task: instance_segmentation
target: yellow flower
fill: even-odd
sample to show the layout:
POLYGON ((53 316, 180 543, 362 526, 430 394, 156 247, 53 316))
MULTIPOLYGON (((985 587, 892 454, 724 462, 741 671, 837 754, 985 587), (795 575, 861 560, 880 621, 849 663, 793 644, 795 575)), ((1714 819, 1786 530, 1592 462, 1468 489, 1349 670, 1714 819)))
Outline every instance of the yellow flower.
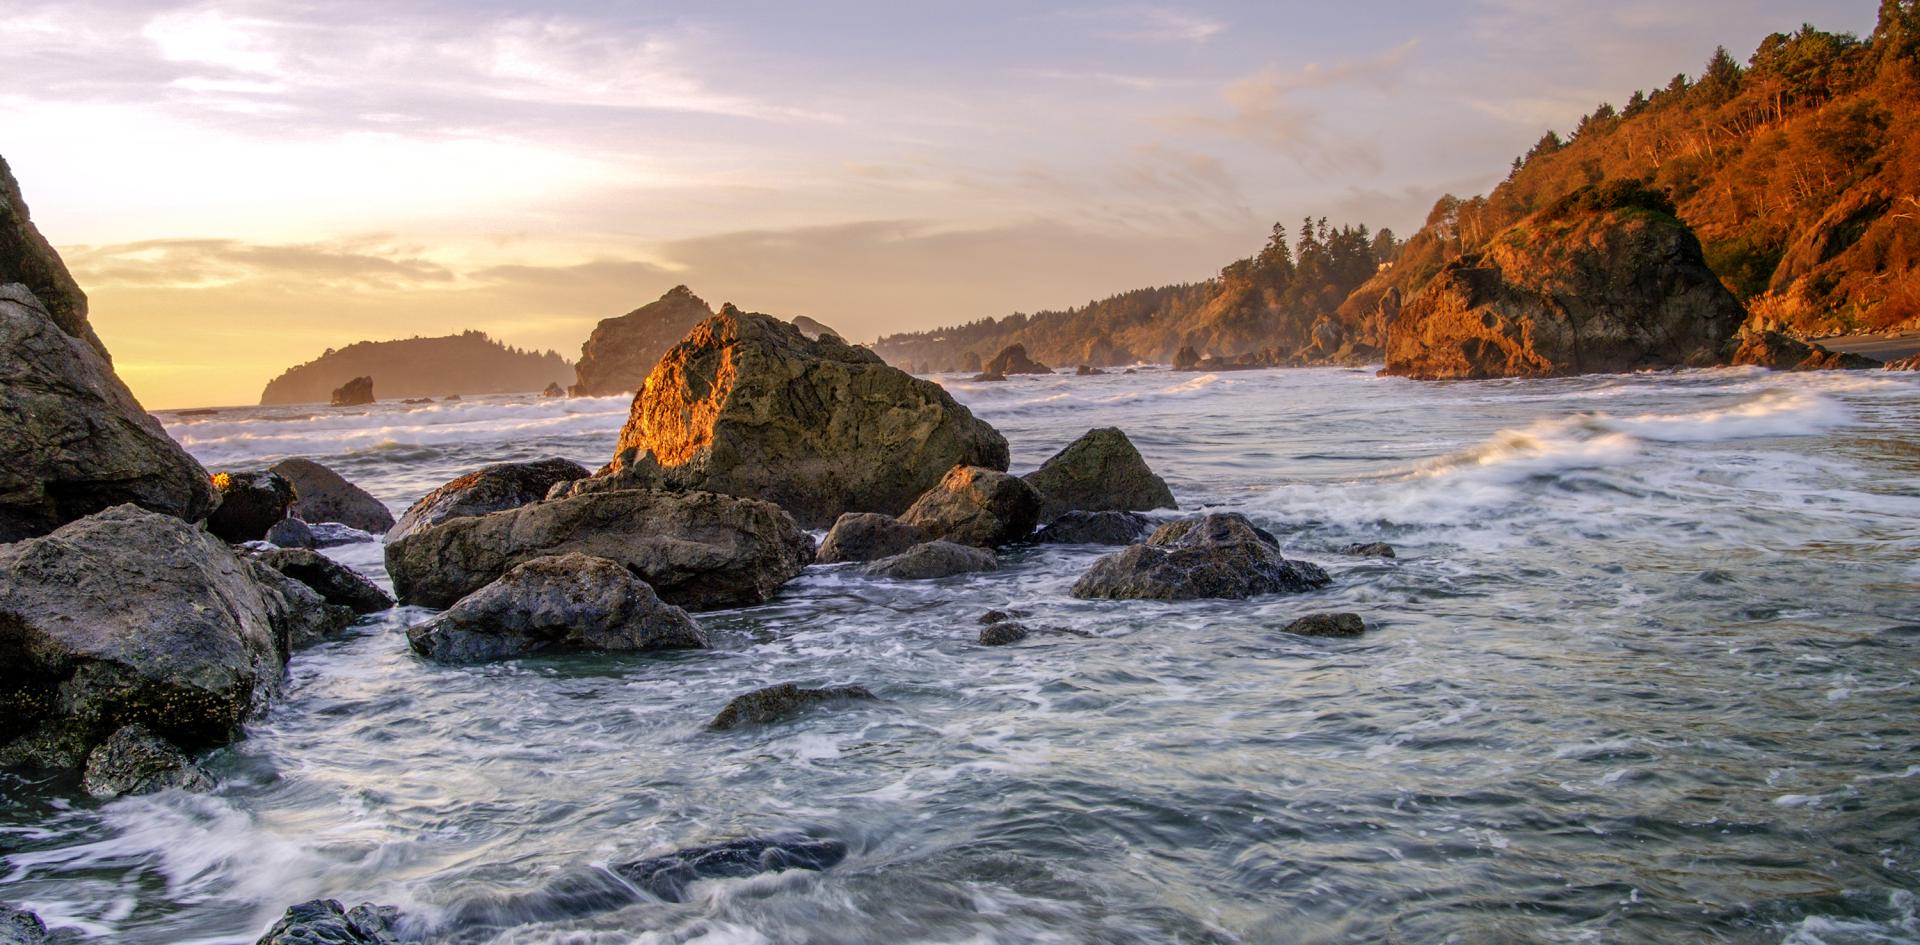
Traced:
POLYGON ((213 486, 219 491, 224 492, 230 487, 232 483, 231 476, 225 472, 221 472, 213 475, 211 478, 213 486))

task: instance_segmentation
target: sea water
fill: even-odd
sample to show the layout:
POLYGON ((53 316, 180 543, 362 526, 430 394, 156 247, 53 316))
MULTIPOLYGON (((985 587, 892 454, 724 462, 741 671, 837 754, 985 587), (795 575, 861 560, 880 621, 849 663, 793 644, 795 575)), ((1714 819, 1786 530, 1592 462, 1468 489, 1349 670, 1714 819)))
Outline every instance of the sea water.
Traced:
MULTIPOLYGON (((716 645, 692 654, 543 657, 467 668, 431 665, 408 653, 402 629, 428 612, 400 607, 293 658, 283 696, 239 741, 204 758, 220 788, 97 802, 8 777, 0 808, 0 895, 85 940, 122 943, 251 943, 289 904, 316 896, 400 906, 412 937, 458 943, 914 943, 1751 942, 1840 945, 1920 940, 1920 377, 1872 372, 1783 374, 1748 369, 1427 385, 1345 369, 939 381, 1010 439, 1015 471, 1029 470, 1090 427, 1120 426, 1171 485, 1182 511, 1239 510, 1335 577, 1331 588, 1306 595, 1179 603, 1075 601, 1067 589, 1106 548, 1043 546, 1005 551, 1001 571, 919 583, 861 577, 846 567, 812 567, 766 605, 698 615, 716 645), (783 831, 837 838, 852 850, 838 867, 697 883, 681 904, 639 895, 586 904, 553 891, 604 881, 604 865, 715 840, 783 831), (865 685, 881 697, 769 726, 714 734, 703 727, 732 695, 776 683, 865 685), (1028 624, 1084 631, 993 649, 976 645, 977 616, 992 607, 1029 610, 1028 624), (1360 639, 1309 639, 1280 632, 1299 614, 1352 610, 1369 626, 1360 639), (1337 549, 1368 540, 1392 543, 1396 560, 1344 557, 1337 549), (460 922, 489 902, 492 922, 460 922)), ((296 454, 327 463, 399 511, 433 486, 484 463, 558 455, 595 467, 609 459, 627 400, 484 397, 429 405, 238 409, 161 419, 210 470, 253 469, 296 454)), ((378 544, 326 552, 384 582, 378 544)))

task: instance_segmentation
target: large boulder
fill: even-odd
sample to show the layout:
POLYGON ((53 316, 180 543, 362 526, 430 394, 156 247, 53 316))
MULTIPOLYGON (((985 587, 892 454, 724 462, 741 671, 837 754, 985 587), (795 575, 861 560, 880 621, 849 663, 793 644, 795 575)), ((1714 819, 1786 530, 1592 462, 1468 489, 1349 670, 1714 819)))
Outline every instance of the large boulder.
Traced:
POLYGON ((1124 432, 1114 427, 1092 429, 1043 463, 1038 469, 1022 478, 1042 496, 1041 520, 1049 521, 1068 511, 1141 511, 1178 507, 1164 479, 1154 474, 1124 432))
POLYGON ((538 557, 575 551, 616 561, 648 582, 666 602, 691 609, 710 609, 763 602, 814 559, 812 540, 782 510, 768 502, 706 492, 677 493, 652 490, 611 490, 547 501, 486 515, 452 519, 387 544, 386 565, 401 602, 444 608, 500 577, 517 564, 538 557))
POLYGON ((397 908, 364 903, 349 910, 338 901, 317 899, 291 906, 255 945, 400 945, 396 932, 399 920, 397 908))
POLYGON ((265 471, 248 472, 224 472, 213 475, 212 482, 221 495, 221 501, 208 517, 207 529, 224 540, 233 543, 263 540, 274 525, 284 519, 295 497, 292 485, 279 475, 265 471))
POLYGON ((0 285, 0 444, 0 543, 44 534, 66 523, 119 504, 130 503, 189 521, 203 519, 213 504, 213 487, 205 470, 183 450, 139 404, 94 345, 63 330, 43 304, 21 284, 0 285))
POLYGON ((1882 362, 1860 355, 1830 350, 1816 343, 1800 340, 1776 331, 1750 331, 1743 335, 1732 359, 1733 365, 1765 367, 1776 370, 1798 371, 1848 369, 1870 369, 1882 367, 1882 362))
POLYGON ((143 725, 136 723, 121 728, 89 753, 82 778, 82 787, 90 795, 100 798, 144 794, 171 788, 193 791, 208 791, 213 785, 212 779, 181 750, 155 735, 143 725))
POLYGON ((1627 181, 1582 189, 1497 235, 1483 252, 1451 262, 1405 305, 1387 329, 1384 374, 1431 380, 1572 375, 1726 364, 1746 312, 1705 261, 1698 241, 1664 196, 1627 181))
POLYGON ((984 366, 983 373, 1003 376, 1026 374, 1053 374, 1053 369, 1030 358, 1022 344, 1015 344, 1006 347, 984 366))
POLYGON ((330 406, 350 406, 369 405, 376 402, 372 376, 358 376, 349 380, 331 392, 330 399, 330 406))
POLYGON ((708 641, 698 625, 680 608, 662 602, 651 587, 614 561, 577 553, 534 558, 516 566, 500 578, 457 602, 452 608, 406 631, 410 646, 418 654, 441 662, 474 662, 517 657, 544 652, 614 652, 704 648, 708 641))
POLYGON ((696 326, 714 315, 709 305, 683 285, 674 287, 657 300, 624 315, 600 321, 583 345, 575 369, 577 381, 568 391, 575 396, 631 395, 637 393, 662 356, 696 326))
POLYGON ((375 613, 392 607, 395 600, 373 582, 357 572, 313 550, 298 548, 276 548, 251 553, 251 557, 312 590, 328 603, 345 607, 357 614, 375 613))
POLYGON ((890 516, 877 513, 848 512, 840 516, 826 535, 815 556, 818 563, 861 562, 871 561, 901 553, 928 539, 925 533, 890 516))
POLYGON ((925 580, 967 573, 994 571, 998 569, 997 557, 990 551, 982 548, 936 540, 916 545, 904 552, 871 562, 862 571, 865 575, 902 580, 925 580))
POLYGON ((174 744, 190 750, 225 742, 274 692, 293 640, 324 628, 300 623, 321 606, 316 596, 289 591, 271 569, 241 559, 215 537, 172 517, 123 505, 64 526, 50 535, 0 547, 0 762, 73 768, 114 731, 136 723, 174 744))
POLYGON ((292 515, 310 523, 335 522, 378 535, 394 527, 395 521, 386 505, 321 463, 297 457, 283 460, 269 467, 269 471, 282 477, 292 484, 296 499, 288 511, 292 515))
POLYGON ((1138 513, 1122 511, 1068 511, 1035 533, 1034 542, 1045 544, 1081 544, 1126 545, 1137 540, 1151 528, 1151 521, 1138 513))
POLYGON ((1284 559, 1274 538, 1237 513, 1212 513, 1163 525, 1144 542, 1099 559, 1070 591, 1077 598, 1182 600, 1204 598, 1240 599, 1266 593, 1300 593, 1332 583, 1326 572, 1314 564, 1284 559))
POLYGON ((975 466, 956 466, 933 487, 920 496, 900 518, 900 522, 918 529, 931 538, 988 548, 1024 540, 1032 534, 1041 510, 1041 496, 1026 481, 1003 472, 975 466))
POLYGON ((763 499, 781 505, 806 527, 825 527, 846 511, 871 511, 897 515, 956 464, 1007 468, 1006 440, 936 385, 885 364, 876 354, 826 333, 811 339, 790 323, 765 315, 744 313, 730 305, 700 325, 662 358, 635 399, 609 471, 620 484, 703 490, 763 499))
POLYGON ((746 725, 764 725, 789 719, 816 705, 856 701, 873 701, 877 697, 863 686, 852 685, 817 688, 802 688, 790 682, 753 691, 732 699, 708 726, 714 730, 727 730, 746 725))
POLYGON ((517 508, 542 499, 557 485, 585 478, 590 474, 583 466, 564 459, 550 458, 542 460, 493 464, 455 478, 414 502, 388 532, 388 540, 395 540, 448 520, 517 508))

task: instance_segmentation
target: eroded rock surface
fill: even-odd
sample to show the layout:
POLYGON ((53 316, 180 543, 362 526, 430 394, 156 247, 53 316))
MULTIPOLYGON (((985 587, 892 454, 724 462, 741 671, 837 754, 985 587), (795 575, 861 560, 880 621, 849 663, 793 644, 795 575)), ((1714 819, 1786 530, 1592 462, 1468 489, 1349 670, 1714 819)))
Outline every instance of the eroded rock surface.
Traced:
POLYGON ((925 492, 900 517, 901 522, 922 532, 931 538, 984 548, 990 548, 1025 540, 1032 534, 1040 513, 1041 497, 1027 482, 1004 472, 975 466, 956 466, 933 487, 925 492))
POLYGON ((1166 481, 1154 473, 1123 431, 1110 427, 1090 430, 1023 478, 1042 495, 1041 521, 1049 521, 1068 511, 1141 511, 1178 508, 1166 481))
POLYGON ((558 457, 534 461, 492 464, 455 478, 414 502, 388 532, 388 540, 395 540, 451 519, 482 515, 519 507, 544 499, 555 486, 588 477, 588 470, 576 463, 558 457))
POLYGON ((706 647, 707 637, 683 609, 662 602, 651 587, 614 561, 577 553, 531 559, 513 568, 496 581, 458 601, 451 609, 407 630, 410 647, 419 654, 441 662, 472 662, 510 658, 545 652, 623 652, 706 647))
POLYGON ((1145 542, 1100 559, 1073 585, 1072 596, 1083 598, 1176 600, 1204 598, 1240 599, 1267 593, 1298 593, 1326 586, 1331 580, 1324 570, 1310 563, 1285 559, 1273 537, 1236 513, 1214 513, 1161 525, 1145 542))

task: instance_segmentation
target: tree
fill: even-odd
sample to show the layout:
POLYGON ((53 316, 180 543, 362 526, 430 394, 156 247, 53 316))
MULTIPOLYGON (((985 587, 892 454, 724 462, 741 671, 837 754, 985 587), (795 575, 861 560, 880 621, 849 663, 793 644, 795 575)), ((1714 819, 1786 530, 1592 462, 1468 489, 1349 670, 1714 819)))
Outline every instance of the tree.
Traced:
POLYGON ((1724 46, 1718 46, 1708 61, 1700 79, 1694 86, 1696 93, 1702 95, 1709 105, 1718 105, 1731 100, 1740 91, 1743 69, 1724 46))

